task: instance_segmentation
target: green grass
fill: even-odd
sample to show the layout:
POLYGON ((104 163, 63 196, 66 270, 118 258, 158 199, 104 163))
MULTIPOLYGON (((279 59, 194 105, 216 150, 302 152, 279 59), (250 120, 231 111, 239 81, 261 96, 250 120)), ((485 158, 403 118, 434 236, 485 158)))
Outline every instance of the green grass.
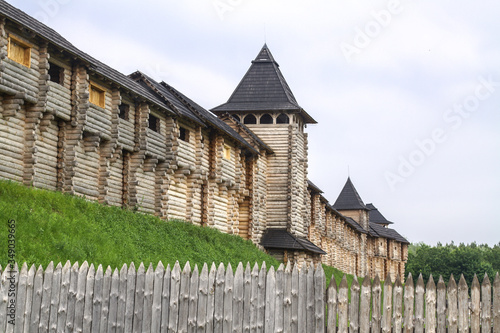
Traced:
POLYGON ((55 263, 68 261, 86 262, 119 268, 125 263, 134 262, 137 266, 141 261, 147 266, 151 262, 155 266, 161 260, 165 266, 179 261, 182 267, 188 260, 192 267, 206 263, 231 263, 234 270, 239 262, 261 263, 266 260, 267 267, 273 266, 278 267, 279 262, 261 251, 252 243, 237 236, 225 234, 211 228, 200 227, 179 221, 163 221, 153 216, 125 210, 118 207, 108 207, 74 196, 66 195, 56 192, 26 187, 16 183, 7 181, 0 181, 0 219, 3 223, 0 227, 0 249, 4 249, 0 256, 0 263, 4 268, 8 260, 7 251, 8 219, 16 220, 16 261, 45 266, 51 261, 55 263))
MULTIPOLYGON (((165 221, 152 216, 115 207, 104 206, 80 197, 28 187, 13 182, 0 180, 0 250, 0 263, 4 268, 8 261, 7 244, 8 230, 7 221, 13 218, 16 222, 16 262, 46 266, 52 261, 57 264, 69 260, 73 263, 86 261, 90 264, 108 266, 114 269, 133 262, 137 265, 142 261, 146 266, 153 262, 155 268, 160 259, 165 266, 179 261, 182 268, 188 260, 192 268, 196 264, 200 267, 205 263, 231 263, 234 270, 239 262, 250 262, 252 267, 257 262, 260 266, 264 260, 268 268, 274 266, 276 270, 280 263, 275 259, 258 249, 254 244, 237 236, 225 234, 212 228, 195 226, 181 221, 165 221)), ((333 275, 338 286, 344 273, 332 267, 323 265, 328 285, 333 275)), ((349 287, 353 279, 353 275, 346 275, 349 287)))

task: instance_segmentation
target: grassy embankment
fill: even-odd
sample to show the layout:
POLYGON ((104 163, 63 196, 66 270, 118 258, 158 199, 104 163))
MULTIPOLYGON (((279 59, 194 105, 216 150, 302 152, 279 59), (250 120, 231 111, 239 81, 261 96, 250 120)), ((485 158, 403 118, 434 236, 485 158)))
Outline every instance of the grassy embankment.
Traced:
MULTIPOLYGON (((254 244, 239 237, 222 233, 212 228, 200 227, 179 221, 164 221, 152 216, 115 207, 108 207, 77 197, 50 191, 26 187, 13 182, 0 180, 0 221, 4 224, 0 228, 0 248, 5 252, 0 254, 0 263, 4 268, 8 259, 7 249, 8 221, 13 218, 16 222, 16 261, 20 263, 25 262, 46 267, 49 262, 81 262, 86 261, 93 264, 120 268, 125 263, 135 262, 136 266, 142 261, 147 266, 151 262, 155 266, 161 260, 165 266, 179 261, 182 267, 188 260, 193 268, 196 263, 200 267, 205 263, 231 263, 234 270, 239 262, 250 262, 253 268, 255 261, 260 265, 265 260, 267 267, 273 266, 277 268, 280 263, 272 257, 259 250, 254 244)), ((328 284, 332 275, 340 283, 343 273, 335 268, 324 266, 328 284)), ((353 277, 347 275, 349 286, 353 277)))

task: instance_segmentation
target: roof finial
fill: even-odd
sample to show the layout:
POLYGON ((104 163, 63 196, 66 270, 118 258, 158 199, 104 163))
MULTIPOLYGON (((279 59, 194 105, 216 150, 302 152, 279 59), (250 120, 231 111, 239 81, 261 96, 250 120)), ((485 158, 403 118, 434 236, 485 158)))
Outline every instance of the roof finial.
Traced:
POLYGON ((350 167, 348 164, 348 178, 350 178, 350 167))
POLYGON ((267 44, 267 23, 265 20, 264 28, 264 32, 265 44, 267 44))

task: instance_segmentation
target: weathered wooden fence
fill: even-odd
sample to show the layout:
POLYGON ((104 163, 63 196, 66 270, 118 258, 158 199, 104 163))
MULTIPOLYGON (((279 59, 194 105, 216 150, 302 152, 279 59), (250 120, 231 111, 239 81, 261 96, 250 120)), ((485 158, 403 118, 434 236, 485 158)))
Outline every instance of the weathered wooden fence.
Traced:
POLYGON ((347 281, 343 278, 338 288, 334 278, 326 289, 325 275, 321 267, 298 270, 289 266, 266 270, 265 264, 260 267, 239 264, 234 274, 231 266, 203 266, 200 273, 197 266, 192 270, 188 262, 182 270, 178 263, 172 268, 158 264, 155 271, 150 264, 147 271, 142 263, 137 270, 133 263, 128 267, 124 265, 120 271, 91 266, 84 262, 81 266, 67 262, 64 266, 49 264, 46 269, 22 266, 21 270, 7 268, 2 273, 0 287, 0 332, 277 332, 425 332, 474 332, 500 332, 500 280, 498 272, 492 287, 487 276, 480 287, 477 277, 473 281, 470 292, 462 276, 457 286, 452 276, 446 288, 441 276, 436 286, 431 276, 425 288, 420 276, 415 286, 410 275, 403 287, 399 279, 393 284, 388 278, 382 287, 378 277, 372 282, 366 277, 361 286, 354 280, 350 288, 350 303, 347 281))

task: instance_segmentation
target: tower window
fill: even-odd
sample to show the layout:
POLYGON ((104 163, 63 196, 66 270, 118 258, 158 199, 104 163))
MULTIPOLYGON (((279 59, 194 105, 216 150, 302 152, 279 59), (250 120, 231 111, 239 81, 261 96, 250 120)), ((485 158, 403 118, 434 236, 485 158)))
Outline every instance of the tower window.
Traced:
POLYGON ((103 108, 105 107, 105 90, 102 88, 93 83, 91 83, 89 87, 89 91, 90 95, 89 97, 90 103, 91 103, 100 107, 103 108))
POLYGON ((268 114, 265 114, 261 116, 260 120, 260 124, 273 124, 273 120, 272 116, 268 114))
POLYGON ((24 42, 12 36, 9 36, 8 41, 8 47, 7 54, 8 52, 8 57, 14 61, 19 63, 27 67, 30 67, 31 61, 31 46, 24 42))
POLYGON ((183 127, 180 127, 179 130, 179 139, 186 142, 189 142, 189 130, 183 127))
POLYGON ((57 65, 53 63, 50 63, 50 67, 48 71, 48 73, 50 77, 50 81, 58 84, 62 85, 64 80, 64 69, 57 65))
POLYGON ((288 115, 284 114, 280 114, 277 118, 277 124, 287 124, 289 123, 289 119, 288 115))
POLYGON ((223 151, 223 155, 224 159, 229 160, 231 159, 231 147, 227 145, 224 145, 223 151))
POLYGON ((130 106, 127 104, 123 103, 119 105, 119 118, 126 120, 129 120, 129 114, 130 106))
POLYGON ((160 124, 159 118, 151 114, 149 114, 148 127, 150 129, 156 132, 159 132, 160 124))
POLYGON ((244 124, 254 124, 258 123, 256 121, 256 117, 253 115, 251 114, 247 114, 249 115, 245 116, 244 120, 244 124))

